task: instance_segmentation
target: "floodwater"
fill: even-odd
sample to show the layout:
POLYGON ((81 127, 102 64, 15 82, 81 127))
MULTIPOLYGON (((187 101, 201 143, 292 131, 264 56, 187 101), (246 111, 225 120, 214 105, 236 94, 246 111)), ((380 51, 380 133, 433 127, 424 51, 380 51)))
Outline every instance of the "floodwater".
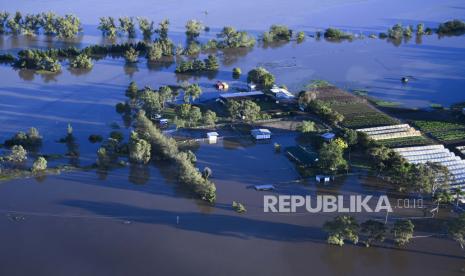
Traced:
MULTIPOLYGON (((313 273, 324 275, 410 275, 414 273, 425 275, 458 275, 463 267, 463 253, 455 242, 441 238, 418 238, 404 250, 390 246, 367 248, 349 245, 339 248, 326 245, 321 226, 332 214, 305 214, 287 215, 265 214, 262 209, 263 194, 250 189, 251 185, 271 183, 278 186, 277 194, 312 194, 329 192, 335 194, 374 193, 365 180, 352 176, 340 180, 332 190, 323 189, 311 181, 301 182, 293 164, 282 154, 274 153, 273 143, 278 141, 283 147, 295 144, 295 134, 279 134, 270 142, 256 144, 248 139, 226 139, 212 145, 201 143, 195 148, 199 167, 211 166, 218 193, 217 205, 209 206, 196 200, 176 182, 169 166, 157 163, 144 167, 128 167, 105 172, 72 172, 40 179, 21 179, 0 183, 0 275, 151 275, 155 274, 192 275, 297 275, 313 273), (233 200, 243 202, 249 211, 241 216, 229 208, 233 200)), ((218 78, 242 86, 245 78, 232 82, 231 69, 239 66, 244 73, 260 64, 276 75, 277 81, 297 92, 312 79, 324 79, 348 89, 366 89, 370 95, 410 106, 424 107, 432 103, 447 105, 463 100, 465 80, 465 37, 448 37, 424 36, 421 42, 414 39, 398 46, 383 40, 365 38, 351 42, 332 43, 308 37, 303 44, 291 43, 269 47, 258 46, 249 51, 232 51, 220 54, 221 68, 216 76, 193 78, 174 75, 175 63, 148 65, 144 58, 134 67, 125 66, 123 60, 108 58, 97 61, 90 72, 69 71, 66 62, 58 75, 40 75, 27 71, 16 71, 7 66, 0 66, 0 141, 32 126, 38 128, 44 137, 43 153, 66 153, 66 145, 55 142, 65 135, 68 122, 72 125, 80 153, 81 166, 93 163, 98 145, 89 143, 86 138, 91 134, 107 135, 118 126, 127 134, 125 123, 114 110, 115 104, 124 100, 124 90, 131 80, 154 87, 186 81, 199 82, 205 92, 201 101, 215 96, 212 85, 218 78), (400 84, 400 77, 413 75, 416 79, 405 85, 400 84)), ((236 1, 234 5, 224 1, 154 1, 149 4, 145 1, 83 1, 68 3, 49 1, 0 1, 0 10, 31 12, 52 10, 60 14, 73 12, 82 19, 85 34, 75 42, 48 41, 44 38, 0 37, 0 49, 15 52, 22 48, 74 45, 81 47, 102 41, 96 28, 99 16, 147 16, 157 22, 164 18, 171 18, 173 39, 181 43, 184 22, 191 18, 201 19, 212 31, 200 39, 206 39, 224 25, 231 25, 258 34, 274 23, 285 24, 296 30, 311 32, 330 26, 358 32, 377 33, 398 22, 409 24, 423 22, 429 27, 452 18, 464 19, 465 5, 462 1, 330 1, 236 1)))

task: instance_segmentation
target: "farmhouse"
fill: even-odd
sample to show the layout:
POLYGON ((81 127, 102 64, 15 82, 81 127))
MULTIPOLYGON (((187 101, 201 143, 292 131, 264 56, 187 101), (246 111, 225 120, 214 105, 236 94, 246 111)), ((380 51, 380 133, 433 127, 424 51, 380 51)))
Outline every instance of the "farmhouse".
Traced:
POLYGON ((253 91, 251 92, 245 92, 227 93, 221 94, 219 100, 225 103, 226 102, 229 100, 233 100, 252 99, 261 99, 267 96, 262 92, 260 91, 253 91))
POLYGON ((267 129, 252 129, 251 131, 251 135, 257 140, 270 139, 271 137, 271 132, 267 129))

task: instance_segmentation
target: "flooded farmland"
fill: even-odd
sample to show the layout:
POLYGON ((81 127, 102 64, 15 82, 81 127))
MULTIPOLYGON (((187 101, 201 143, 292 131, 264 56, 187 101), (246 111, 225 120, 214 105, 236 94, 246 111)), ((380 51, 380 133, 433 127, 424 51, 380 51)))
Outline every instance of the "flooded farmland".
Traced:
MULTIPOLYGON (((283 148, 295 145, 298 134, 293 131, 277 131, 270 142, 255 142, 249 137, 232 137, 221 139, 215 145, 197 141, 191 150, 196 154, 198 168, 211 167, 217 191, 216 203, 211 205, 199 200, 177 181, 173 167, 161 161, 100 171, 94 169, 78 170, 37 178, 16 179, 0 182, 0 275, 259 275, 395 275, 460 275, 464 269, 464 253, 458 244, 441 234, 429 237, 430 233, 420 230, 414 240, 403 249, 391 243, 366 248, 362 245, 328 246, 322 224, 335 215, 320 213, 275 214, 263 212, 263 195, 370 194, 378 196, 386 193, 371 176, 350 174, 336 179, 336 185, 324 188, 312 179, 302 179, 295 165, 284 154, 275 152, 274 143, 279 143, 283 148), (247 214, 238 214, 231 209, 231 201, 241 201, 247 208, 247 214), (257 192, 253 185, 274 184, 276 191, 257 192)), ((245 72, 262 65, 276 76, 276 82, 297 93, 313 80, 322 79, 348 90, 365 90, 370 96, 410 107, 425 108, 435 103, 447 106, 464 100, 465 92, 465 36, 439 38, 433 35, 395 45, 385 40, 366 38, 336 43, 309 37, 302 43, 291 42, 271 47, 259 45, 247 51, 237 50, 219 52, 220 70, 213 76, 186 77, 174 74, 176 60, 151 65, 143 58, 135 65, 127 66, 122 58, 106 58, 96 61, 91 71, 69 70, 66 62, 59 74, 40 74, 27 70, 15 70, 6 65, 0 65, 0 140, 4 141, 20 130, 37 127, 44 137, 41 153, 64 155, 69 149, 66 144, 56 142, 66 135, 67 124, 72 124, 81 167, 95 163, 98 146, 87 141, 90 134, 106 136, 113 130, 121 130, 127 140, 131 128, 115 110, 115 104, 125 100, 124 91, 131 80, 142 86, 178 85, 185 81, 198 82, 203 91, 200 101, 206 101, 218 94, 212 84, 217 80, 227 81, 233 86, 245 85, 246 74, 235 80, 231 77, 231 69, 238 66, 245 72), (399 80, 405 75, 413 79, 406 85, 399 80)), ((71 46, 83 47, 97 43, 106 43, 97 29, 98 16, 146 16, 157 22, 169 17, 172 24, 170 35, 176 43, 184 42, 184 22, 196 17, 210 27, 210 32, 200 37, 203 41, 215 35, 226 24, 259 35, 273 23, 285 24, 297 31, 313 32, 331 26, 366 35, 379 33, 396 23, 435 25, 451 18, 465 19, 464 1, 341 1, 261 1, 231 3, 224 1, 172 1, 167 3, 138 1, 82 1, 71 3, 36 1, 11 2, 0 0, 0 10, 31 12, 54 11, 60 14, 73 13, 81 18, 84 34, 74 41, 47 41, 46 37, 0 36, 1 53, 17 53, 20 49, 71 46)), ((369 215, 382 221, 385 214, 369 215)), ((56 163, 71 162, 66 156, 56 163)), ((402 210, 395 210, 394 215, 403 216, 402 210)))

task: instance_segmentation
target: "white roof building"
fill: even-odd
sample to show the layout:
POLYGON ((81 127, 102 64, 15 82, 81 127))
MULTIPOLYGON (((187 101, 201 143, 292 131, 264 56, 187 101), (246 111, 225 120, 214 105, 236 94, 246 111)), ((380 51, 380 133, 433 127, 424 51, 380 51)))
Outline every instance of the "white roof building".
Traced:
POLYGON ((266 139, 270 139, 271 137, 271 132, 267 129, 252 129, 251 131, 251 135, 257 140, 266 139))
POLYGON ((277 87, 279 86, 274 85, 270 90, 274 95, 276 99, 291 99, 295 98, 295 96, 287 90, 283 88, 277 87))

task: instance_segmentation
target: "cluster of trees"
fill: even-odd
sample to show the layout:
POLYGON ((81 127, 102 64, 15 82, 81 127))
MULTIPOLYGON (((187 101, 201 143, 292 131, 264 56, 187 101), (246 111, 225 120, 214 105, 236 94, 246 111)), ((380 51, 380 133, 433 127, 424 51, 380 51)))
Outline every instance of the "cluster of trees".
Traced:
POLYGON ((240 120, 248 122, 254 122, 262 117, 260 112, 261 110, 260 106, 254 102, 250 100, 244 100, 240 101, 232 100, 227 101, 227 108, 230 116, 232 120, 240 120))
POLYGON ((425 29, 424 24, 421 23, 417 25, 416 29, 416 31, 412 25, 406 26, 408 27, 403 27, 402 24, 396 24, 391 28, 388 29, 387 34, 383 33, 379 34, 380 38, 389 38, 393 40, 400 40, 403 38, 409 38, 413 36, 414 34, 419 35, 431 35, 434 31, 430 28, 426 28, 425 29))
POLYGON ((343 170, 347 170, 348 166, 347 162, 344 158, 344 151, 348 148, 348 144, 341 138, 338 138, 323 144, 319 150, 318 162, 317 164, 319 168, 328 173, 332 173, 343 170))
POLYGON ((151 155, 151 144, 149 143, 145 140, 139 137, 138 133, 136 132, 132 132, 130 136, 129 145, 128 143, 129 155, 129 160, 134 163, 142 164, 146 164, 150 161, 151 155))
POLYGON ((465 32, 465 22, 460 20, 455 19, 455 20, 448 21, 440 24, 437 31, 439 35, 457 35, 464 34, 465 32))
POLYGON ((419 192, 431 194, 431 197, 435 195, 437 191, 446 190, 450 184, 450 175, 447 168, 439 164, 428 162, 424 164, 411 164, 393 150, 381 145, 374 145, 368 148, 368 151, 373 169, 377 172, 378 176, 382 176, 388 181, 394 184, 397 190, 403 192, 419 192))
POLYGON ((338 40, 349 39, 349 40, 353 39, 353 35, 349 33, 347 33, 335 28, 327 28, 324 33, 324 37, 327 39, 334 40, 338 40))
POLYGON ((301 93, 300 93, 298 101, 300 106, 305 109, 307 109, 315 113, 320 116, 324 119, 336 125, 344 120, 344 116, 340 113, 332 109, 330 104, 324 102, 316 99, 316 91, 306 91, 301 93))
POLYGON ((207 59, 202 60, 196 59, 195 59, 191 61, 181 61, 176 67, 175 72, 178 73, 193 73, 210 72, 214 72, 218 71, 219 67, 218 59, 213 55, 208 55, 207 59))
POLYGON ((300 126, 298 126, 298 130, 303 133, 305 133, 314 132, 316 128, 315 125, 316 124, 312 121, 302 121, 300 126))
POLYGON ((21 50, 18 54, 18 58, 15 60, 14 65, 17 68, 27 69, 40 70, 52 72, 57 72, 61 70, 61 65, 57 57, 45 51, 27 49, 25 50, 21 50))
POLYGON ((203 114, 199 107, 191 105, 186 103, 181 105, 177 107, 176 112, 177 116, 175 120, 177 127, 191 126, 195 126, 201 123, 202 124, 208 126, 214 126, 218 120, 215 112, 210 110, 206 110, 203 114))
POLYGON ((70 66, 71 68, 90 69, 93 67, 93 63, 91 58, 85 54, 83 53, 77 56, 70 61, 70 66))
MULTIPOLYGON (((384 223, 374 220, 368 220, 360 224, 357 221, 354 216, 345 215, 341 215, 334 218, 333 220, 325 222, 323 228, 328 234, 327 242, 330 244, 342 246, 346 241, 350 241, 356 245, 359 241, 361 235, 363 239, 363 242, 368 247, 377 242, 383 242, 387 237, 388 229, 384 223)), ((396 245, 400 246, 404 246, 413 238, 414 228, 414 224, 409 220, 397 220, 391 228, 390 232, 396 245)))
POLYGON ((136 124, 136 132, 138 133, 139 137, 149 142, 152 148, 152 153, 159 157, 174 163, 177 167, 177 171, 180 182, 185 184, 191 188, 200 198, 212 203, 216 200, 216 188, 213 182, 204 177, 200 171, 195 166, 193 159, 193 153, 188 153, 180 151, 175 140, 172 138, 166 136, 145 116, 145 112, 141 111, 137 113, 136 124))
POLYGON ((32 151, 36 151, 42 144, 42 137, 37 129, 33 127, 31 127, 28 131, 27 133, 22 131, 17 132, 14 136, 4 142, 5 147, 21 146, 26 149, 32 151))
MULTIPOLYGON (((30 170, 25 167, 27 159, 28 154, 26 149, 21 145, 13 145, 10 149, 9 153, 4 156, 0 156, 0 178, 13 176, 19 174, 17 173, 30 170)), ((30 171, 35 174, 44 172, 47 168, 47 162, 45 158, 40 155, 33 163, 30 171)))
POLYGON ((272 25, 268 31, 264 33, 263 32, 262 40, 267 43, 273 42, 286 41, 290 41, 292 37, 293 31, 288 28, 287 26, 281 25, 272 25))
POLYGON ((270 89, 275 83, 275 79, 274 75, 269 72, 269 71, 262 67, 258 67, 254 69, 253 69, 248 72, 247 78, 247 82, 256 84, 258 89, 270 89))
POLYGON ((16 35, 20 34, 31 35, 35 35, 39 33, 41 28, 44 34, 49 35, 55 35, 64 38, 72 38, 76 36, 81 29, 80 24, 80 20, 76 16, 69 14, 63 16, 59 16, 51 12, 36 14, 28 14, 24 16, 18 11, 13 15, 11 15, 7 12, 0 12, 0 34, 8 33, 16 35))
POLYGON ((213 39, 208 42, 206 48, 210 49, 219 48, 233 48, 252 47, 255 45, 256 41, 254 37, 249 35, 246 31, 238 31, 233 27, 225 26, 222 30, 217 36, 220 40, 215 40, 213 39))
POLYGON ((118 36, 126 35, 130 38, 134 38, 137 36, 136 27, 136 20, 138 24, 139 29, 145 41, 150 41, 152 37, 155 33, 159 36, 156 41, 165 41, 169 40, 168 35, 169 27, 170 23, 168 19, 164 19, 158 24, 158 28, 155 27, 155 23, 152 21, 142 17, 137 17, 135 21, 134 17, 121 17, 117 20, 112 17, 101 17, 99 22, 98 29, 102 31, 102 35, 112 39, 118 36))

